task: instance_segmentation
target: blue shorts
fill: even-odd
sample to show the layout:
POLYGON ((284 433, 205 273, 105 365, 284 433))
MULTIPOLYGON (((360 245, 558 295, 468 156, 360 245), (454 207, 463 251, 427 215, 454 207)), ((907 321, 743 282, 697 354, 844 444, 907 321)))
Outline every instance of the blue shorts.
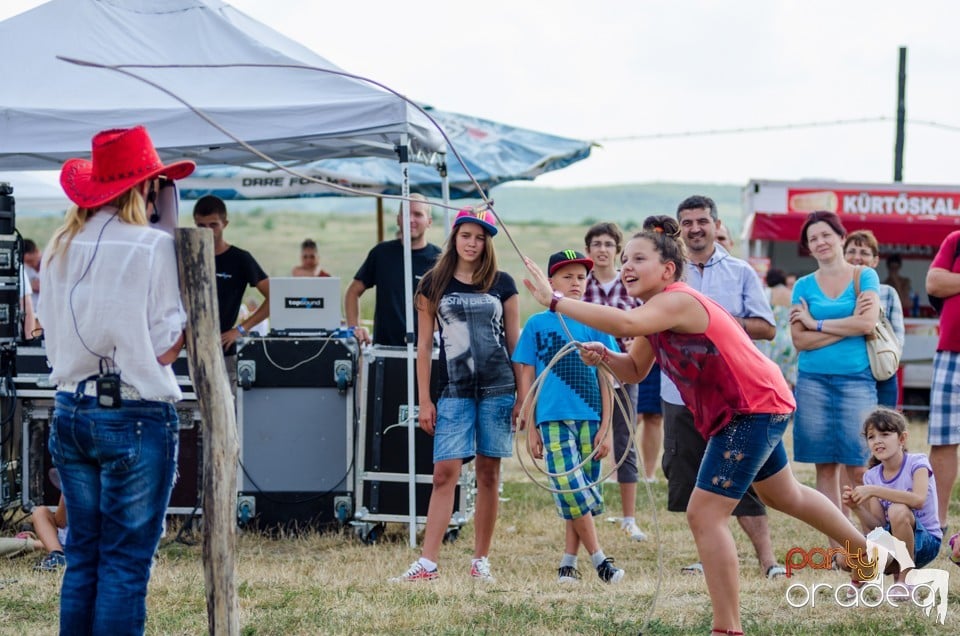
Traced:
POLYGON ((784 468, 788 462, 785 450, 781 441, 792 414, 753 414, 736 416, 731 422, 709 440, 698 472, 696 484, 697 488, 740 501, 753 481, 761 481, 774 475, 784 468))
POLYGON ((835 463, 850 466, 865 466, 869 453, 862 431, 862 425, 867 416, 877 405, 877 383, 868 367, 864 372, 850 375, 832 375, 799 371, 796 389, 797 409, 794 430, 794 460, 800 462, 823 464, 835 463))
POLYGON ((436 425, 434 439, 434 462, 455 459, 470 460, 477 455, 495 458, 504 458, 512 456, 513 436, 511 419, 515 398, 513 394, 488 397, 478 400, 471 398, 440 398, 437 404, 436 425))
POLYGON ((661 372, 659 364, 655 362, 650 372, 644 380, 639 383, 637 394, 637 407, 636 412, 639 414, 662 414, 661 399, 660 393, 661 385, 661 372))
MULTIPOLYGON (((941 547, 942 539, 934 537, 915 517, 914 548, 914 553, 913 557, 916 567, 921 568, 933 561, 938 555, 941 547)), ((883 528, 888 532, 891 531, 890 523, 886 523, 883 528)))
MULTIPOLYGON (((593 441, 599 429, 599 421, 579 421, 565 420, 545 422, 538 425, 542 437, 547 470, 552 473, 562 473, 570 470, 593 452, 593 441)), ((559 490, 571 490, 582 489, 575 492, 552 493, 559 515, 566 520, 576 519, 591 513, 595 516, 603 512, 603 504, 599 482, 601 471, 601 461, 591 461, 586 463, 578 470, 566 475, 551 478, 552 486, 559 490)))
POLYGON ((960 353, 945 351, 936 351, 934 358, 929 417, 928 442, 931 445, 947 445, 960 444, 960 353))

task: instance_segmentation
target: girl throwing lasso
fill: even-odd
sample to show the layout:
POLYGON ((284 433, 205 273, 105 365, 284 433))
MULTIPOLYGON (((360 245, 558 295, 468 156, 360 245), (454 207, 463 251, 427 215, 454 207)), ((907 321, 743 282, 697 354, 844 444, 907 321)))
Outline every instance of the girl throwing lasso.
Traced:
POLYGON ((643 305, 627 312, 554 295, 545 274, 529 259, 524 259, 532 278, 524 283, 540 304, 617 337, 635 338, 628 353, 615 352, 597 343, 586 343, 583 358, 590 364, 605 360, 620 381, 629 383, 643 380, 655 361, 677 385, 686 406, 693 412, 697 429, 709 441, 686 513, 699 553, 713 607, 713 634, 743 635, 739 611, 738 557, 728 522, 730 514, 751 483, 766 504, 795 517, 853 548, 865 549, 865 538, 824 495, 799 483, 791 472, 781 438, 796 404, 778 367, 758 351, 736 320, 719 305, 681 282, 686 260, 677 220, 662 215, 646 219, 643 230, 625 246, 621 275, 630 294, 643 300, 643 305))

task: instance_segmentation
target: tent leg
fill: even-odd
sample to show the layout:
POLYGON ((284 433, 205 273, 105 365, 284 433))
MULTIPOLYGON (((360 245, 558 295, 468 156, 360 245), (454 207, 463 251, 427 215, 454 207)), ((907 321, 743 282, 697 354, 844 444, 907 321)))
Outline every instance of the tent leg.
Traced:
MULTIPOLYGON (((407 366, 408 440, 408 467, 409 543, 412 548, 416 546, 417 517, 416 512, 416 479, 415 436, 418 420, 412 415, 416 412, 414 391, 415 377, 414 322, 412 288, 411 283, 405 283, 404 289, 406 329, 407 366)), ((404 268, 404 281, 413 281, 410 228, 410 213, 408 197, 410 193, 409 180, 408 145, 407 135, 403 135, 399 149, 401 176, 401 216, 401 224, 403 240, 404 268)))

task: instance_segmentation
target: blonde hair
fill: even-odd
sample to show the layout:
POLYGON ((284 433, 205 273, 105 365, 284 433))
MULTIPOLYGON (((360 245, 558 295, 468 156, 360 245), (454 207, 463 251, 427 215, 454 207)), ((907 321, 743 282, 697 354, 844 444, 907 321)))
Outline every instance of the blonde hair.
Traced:
MULTIPOLYGON (((66 253, 73 239, 86 223, 100 208, 82 208, 74 204, 67 211, 64 222, 55 232, 50 242, 48 262, 61 253, 66 253)), ((117 218, 122 222, 134 225, 147 225, 145 203, 138 186, 129 189, 108 204, 118 208, 117 218)))

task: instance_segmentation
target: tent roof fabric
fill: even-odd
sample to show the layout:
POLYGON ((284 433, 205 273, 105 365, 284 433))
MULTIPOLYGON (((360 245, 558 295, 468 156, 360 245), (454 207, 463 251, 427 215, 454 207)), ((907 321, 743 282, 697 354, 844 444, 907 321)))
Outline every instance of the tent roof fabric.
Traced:
POLYGON ((341 71, 327 60, 218 0, 54 0, 0 23, 0 39, 7 53, 0 57, 0 170, 52 169, 71 156, 88 156, 92 134, 103 129, 145 124, 165 160, 188 157, 202 164, 244 164, 258 159, 172 97, 154 87, 116 71, 73 64, 56 58, 65 57, 107 65, 186 65, 190 68, 133 68, 129 70, 169 90, 243 140, 281 161, 308 161, 332 157, 371 156, 393 157, 402 134, 408 134, 415 152, 443 151, 443 139, 427 119, 406 101, 367 82, 315 70, 252 65, 306 66, 341 71), (208 68, 236 64, 249 66, 208 68))
MULTIPOLYGON (((485 190, 504 182, 518 180, 531 180, 546 172, 563 168, 588 157, 592 146, 590 142, 560 137, 474 117, 426 108, 430 115, 440 124, 463 159, 470 172, 485 190)), ((202 166, 190 177, 179 184, 181 196, 191 200, 211 193, 224 199, 296 198, 342 195, 341 191, 322 185, 304 181, 270 165, 262 164, 252 168, 229 166, 202 166)), ((298 172, 328 183, 348 186, 366 193, 396 195, 401 191, 401 174, 396 159, 372 158, 326 159, 295 167, 298 172)), ((436 166, 411 163, 408 171, 411 190, 433 198, 441 198, 441 176, 436 166)), ((445 157, 451 198, 478 197, 475 186, 452 153, 445 157)))

